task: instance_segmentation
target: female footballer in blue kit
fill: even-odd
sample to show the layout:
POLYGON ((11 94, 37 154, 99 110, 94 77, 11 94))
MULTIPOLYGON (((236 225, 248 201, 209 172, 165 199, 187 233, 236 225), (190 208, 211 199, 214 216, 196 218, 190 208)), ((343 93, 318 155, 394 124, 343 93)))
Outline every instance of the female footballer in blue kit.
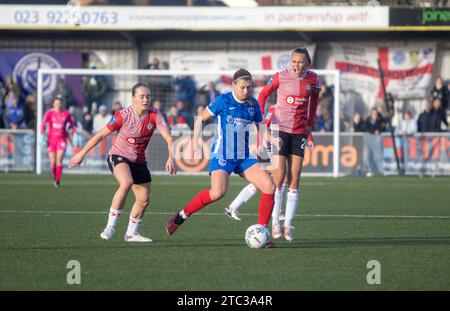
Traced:
POLYGON ((257 100, 250 96, 252 84, 252 76, 246 69, 239 69, 233 76, 232 92, 225 93, 220 96, 203 111, 196 123, 194 134, 194 142, 198 142, 197 138, 201 130, 202 122, 207 120, 213 116, 216 118, 217 129, 215 135, 210 165, 211 185, 210 189, 203 190, 181 211, 175 213, 166 226, 166 232, 171 236, 187 218, 207 205, 222 198, 227 192, 229 177, 232 172, 240 175, 253 184, 262 192, 259 208, 259 214, 258 223, 267 226, 270 219, 273 207, 275 186, 269 174, 262 169, 256 158, 249 157, 249 125, 262 123, 263 119, 257 100))

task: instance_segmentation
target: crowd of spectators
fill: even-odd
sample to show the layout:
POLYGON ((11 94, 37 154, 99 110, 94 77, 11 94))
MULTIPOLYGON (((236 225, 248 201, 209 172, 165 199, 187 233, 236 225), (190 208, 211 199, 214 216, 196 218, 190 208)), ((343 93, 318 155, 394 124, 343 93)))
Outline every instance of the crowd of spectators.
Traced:
MULTIPOLYGON (((150 85, 152 93, 152 106, 161 112, 171 128, 192 128, 195 116, 199 114, 209 103, 214 101, 220 94, 215 82, 211 81, 198 86, 194 78, 188 75, 176 76, 150 76, 143 80, 150 85)), ((66 108, 72 113, 78 128, 78 132, 88 135, 94 134, 108 122, 114 112, 120 110, 123 106, 119 100, 111 104, 105 102, 105 93, 107 89, 107 81, 101 76, 88 76, 82 78, 81 91, 84 96, 85 103, 81 113, 76 113, 79 108, 75 102, 73 91, 66 85, 63 79, 59 81, 51 97, 61 96, 66 108)), ((450 83, 446 83, 442 77, 437 77, 428 97, 424 101, 424 108, 421 113, 408 109, 401 111, 402 118, 395 124, 395 132, 399 135, 412 135, 418 132, 440 132, 448 130, 448 119, 450 83)), ((16 129, 35 128, 36 124, 36 92, 24 96, 19 86, 14 81, 12 76, 8 75, 4 81, 0 76, 0 128, 16 129)), ((387 114, 378 107, 372 107, 365 115, 361 112, 355 110, 351 116, 340 110, 339 114, 340 132, 365 132, 377 135, 388 130, 387 114)), ((333 86, 329 87, 323 82, 320 89, 318 106, 312 131, 321 132, 331 132, 334 128, 334 97, 333 86)), ((144 68, 156 70, 165 69, 157 57, 152 57, 144 68)))

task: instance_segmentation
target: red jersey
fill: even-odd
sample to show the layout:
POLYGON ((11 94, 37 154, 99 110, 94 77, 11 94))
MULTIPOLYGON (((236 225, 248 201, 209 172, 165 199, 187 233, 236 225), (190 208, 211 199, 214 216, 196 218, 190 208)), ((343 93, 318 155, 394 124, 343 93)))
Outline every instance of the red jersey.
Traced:
POLYGON ((77 132, 76 131, 74 121, 70 113, 66 110, 62 110, 58 112, 54 109, 49 109, 45 114, 41 126, 40 130, 42 134, 44 134, 47 123, 49 124, 48 135, 48 139, 49 143, 59 140, 66 140, 68 135, 67 130, 67 125, 69 124, 73 133, 77 132))
POLYGON ((151 108, 141 117, 138 117, 133 108, 131 106, 115 113, 106 127, 111 131, 118 131, 117 137, 114 144, 109 152, 109 155, 118 155, 123 157, 132 162, 139 163, 146 163, 145 150, 156 127, 160 131, 164 130, 169 131, 168 127, 162 115, 158 110, 151 108))
POLYGON ((312 71, 306 69, 303 75, 297 78, 289 69, 277 73, 270 79, 268 83, 259 94, 258 101, 262 112, 264 113, 264 107, 267 99, 273 92, 277 90, 277 100, 271 121, 271 125, 277 126, 280 131, 295 134, 305 134, 307 125, 312 127, 314 120, 314 116, 316 111, 320 86, 318 75, 312 71))

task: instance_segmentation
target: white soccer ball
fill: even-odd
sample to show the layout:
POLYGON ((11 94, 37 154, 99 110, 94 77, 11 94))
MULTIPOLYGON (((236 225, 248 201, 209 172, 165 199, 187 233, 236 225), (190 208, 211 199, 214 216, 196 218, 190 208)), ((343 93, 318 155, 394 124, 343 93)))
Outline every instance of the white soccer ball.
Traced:
POLYGON ((246 244, 251 248, 263 248, 266 244, 270 238, 268 229, 262 225, 258 224, 253 224, 255 225, 252 225, 246 230, 245 237, 246 244))

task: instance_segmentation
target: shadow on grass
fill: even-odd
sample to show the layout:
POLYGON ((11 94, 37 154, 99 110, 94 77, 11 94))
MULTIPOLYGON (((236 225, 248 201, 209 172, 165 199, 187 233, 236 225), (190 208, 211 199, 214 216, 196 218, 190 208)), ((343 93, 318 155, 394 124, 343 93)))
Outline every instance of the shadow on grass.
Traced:
MULTIPOLYGON (((290 243, 283 240, 275 240, 276 248, 282 249, 285 248, 333 248, 361 246, 365 247, 378 246, 446 246, 450 245, 450 237, 400 237, 396 238, 386 237, 384 238, 360 238, 338 239, 300 239, 290 243)), ((223 247, 246 247, 245 242, 240 239, 230 239, 217 240, 205 239, 201 239, 186 241, 157 240, 150 243, 128 243, 116 241, 107 242, 101 241, 97 243, 89 245, 51 246, 23 247, 2 247, 0 250, 6 251, 23 250, 55 250, 104 249, 121 249, 168 248, 200 248, 223 247)))
POLYGON ((332 248, 339 247, 347 247, 362 246, 366 247, 377 246, 421 246, 434 245, 439 246, 446 245, 450 245, 450 237, 398 237, 396 238, 388 237, 382 238, 360 238, 338 239, 301 239, 292 243, 288 243, 284 242, 278 246, 281 248, 308 248, 321 247, 325 248, 328 247, 332 248))

